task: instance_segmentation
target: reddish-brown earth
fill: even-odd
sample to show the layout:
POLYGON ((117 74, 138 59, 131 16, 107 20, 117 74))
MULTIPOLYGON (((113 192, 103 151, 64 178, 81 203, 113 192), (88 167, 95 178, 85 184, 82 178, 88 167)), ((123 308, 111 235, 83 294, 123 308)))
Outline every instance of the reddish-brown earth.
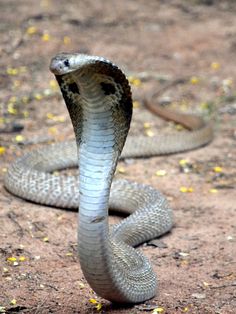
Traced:
MULTIPOLYGON (((235 64, 236 44, 236 1, 187 1, 182 0, 164 1, 149 0, 109 1, 61 1, 51 0, 31 1, 2 0, 0 4, 0 51, 1 55, 0 74, 1 113, 0 124, 0 313, 98 313, 96 305, 90 302, 91 297, 102 304, 101 313, 152 313, 156 307, 160 313, 208 313, 227 314, 236 312, 236 196, 235 192, 236 138, 235 124, 236 110, 236 68, 235 64), (150 305, 149 310, 143 304, 128 308, 115 306, 95 295, 83 278, 76 251, 77 213, 33 204, 9 194, 3 187, 3 177, 7 167, 15 158, 39 145, 45 145, 50 141, 62 141, 73 137, 72 127, 62 98, 57 95, 45 96, 42 91, 55 89, 52 75, 48 69, 50 58, 60 51, 78 51, 107 57, 137 78, 141 72, 155 73, 156 78, 143 79, 141 86, 136 80, 132 86, 134 99, 141 104, 135 109, 131 133, 152 135, 161 132, 181 132, 180 128, 155 117, 143 107, 142 100, 151 93, 169 84, 159 97, 160 102, 169 98, 172 107, 198 113, 214 121, 215 135, 214 141, 206 147, 193 151, 174 155, 144 159, 135 159, 120 163, 118 176, 149 184, 159 189, 167 196, 174 210, 175 224, 172 232, 160 239, 162 248, 144 245, 140 248, 150 259, 159 278, 159 293, 153 300, 145 302, 150 305), (166 170, 165 176, 155 175, 158 170, 166 170), (171 84, 175 79, 184 79, 182 84, 171 84), (14 122, 17 132, 4 133, 11 130, 14 122), (179 162, 188 159, 188 165, 181 166, 179 162), (21 124, 24 128, 18 131, 21 124)), ((121 218, 113 216, 110 221, 114 222, 121 218)))

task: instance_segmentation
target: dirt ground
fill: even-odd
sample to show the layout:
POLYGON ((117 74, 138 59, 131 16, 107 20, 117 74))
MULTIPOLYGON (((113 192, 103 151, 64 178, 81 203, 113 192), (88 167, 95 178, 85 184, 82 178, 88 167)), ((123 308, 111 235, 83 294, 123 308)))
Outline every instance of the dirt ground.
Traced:
MULTIPOLYGON (((236 198, 235 194, 236 176, 236 68, 235 64, 236 42, 236 1, 205 1, 109 0, 62 1, 50 0, 32 1, 1 0, 0 5, 0 51, 1 55, 0 74, 0 235, 0 313, 164 313, 214 313, 221 314, 236 313, 236 198), (143 107, 143 99, 155 91, 161 91, 157 100, 179 110, 199 113, 214 122, 215 138, 211 144, 201 149, 174 155, 142 159, 131 159, 120 163, 117 176, 149 184, 159 189, 166 195, 174 210, 175 226, 171 232, 156 242, 142 245, 140 249, 149 257, 159 278, 159 293, 153 300, 131 307, 115 306, 95 295, 84 279, 79 265, 76 246, 77 213, 33 204, 9 194, 3 187, 3 178, 9 164, 17 157, 37 146, 73 138, 72 128, 63 100, 58 94, 54 79, 48 68, 51 57, 62 51, 78 51, 109 58, 130 75, 135 103, 132 132, 154 136, 161 132, 181 132, 181 127, 155 117, 143 107)), ((113 216, 111 222, 121 219, 113 216)))

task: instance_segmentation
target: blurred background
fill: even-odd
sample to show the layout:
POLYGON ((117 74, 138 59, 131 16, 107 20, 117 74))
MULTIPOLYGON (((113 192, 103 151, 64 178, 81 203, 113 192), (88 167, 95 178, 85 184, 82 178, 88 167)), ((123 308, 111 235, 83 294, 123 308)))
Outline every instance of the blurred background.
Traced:
MULTIPOLYGON (((138 160, 129 160, 120 164, 117 176, 147 183, 159 188, 165 193, 175 210, 176 228, 165 239, 167 246, 158 251, 148 247, 143 248, 152 260, 160 278, 160 294, 154 301, 153 308, 160 307, 157 313, 235 313, 235 264, 234 257, 236 230, 232 223, 235 212, 235 185, 236 95, 235 91, 236 71, 235 63, 236 41, 236 1, 212 0, 76 0, 37 0, 0 0, 0 180, 1 184, 9 163, 27 151, 45 144, 74 138, 70 120, 53 75, 49 71, 50 59, 59 52, 77 52, 106 57, 118 65, 127 75, 133 91, 134 115, 130 133, 158 137, 159 132, 181 132, 183 127, 154 117, 143 105, 145 99, 156 93, 153 101, 176 110, 200 114, 207 120, 213 121, 216 135, 213 143, 201 150, 175 156, 138 160)), ((99 308, 90 299, 95 297, 82 277, 76 255, 76 213, 66 212, 31 204, 13 197, 1 185, 0 196, 0 257, 3 267, 0 272, 0 313, 17 310, 24 313, 97 313, 99 308), (15 268, 10 258, 17 258, 15 268)), ((117 309, 102 301, 102 313, 144 313, 145 308, 117 309)))

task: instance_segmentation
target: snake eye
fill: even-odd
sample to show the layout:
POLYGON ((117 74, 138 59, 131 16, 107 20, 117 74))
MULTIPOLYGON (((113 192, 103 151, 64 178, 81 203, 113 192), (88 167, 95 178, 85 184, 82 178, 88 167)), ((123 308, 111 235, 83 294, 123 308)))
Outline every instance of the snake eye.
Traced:
POLYGON ((64 65, 67 67, 71 66, 70 65, 69 60, 67 58, 64 62, 64 65))
POLYGON ((105 95, 107 95, 114 94, 116 90, 114 85, 110 83, 101 82, 100 84, 103 91, 104 91, 105 95))

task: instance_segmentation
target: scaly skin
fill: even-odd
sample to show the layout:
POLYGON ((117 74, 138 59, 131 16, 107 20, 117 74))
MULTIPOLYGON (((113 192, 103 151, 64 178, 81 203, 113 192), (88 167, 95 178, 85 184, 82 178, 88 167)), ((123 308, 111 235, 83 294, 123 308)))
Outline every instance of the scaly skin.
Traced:
MULTIPOLYGON (((143 185, 122 180, 112 182, 114 172, 128 133, 132 112, 132 102, 130 88, 126 77, 114 64, 102 58, 76 54, 64 54, 58 55, 52 59, 50 69, 55 75, 61 90, 73 124, 76 139, 76 143, 63 143, 52 145, 41 150, 34 151, 22 157, 10 166, 4 182, 7 189, 14 194, 26 199, 39 203, 61 207, 79 208, 78 245, 80 262, 84 274, 91 287, 101 296, 113 302, 130 303, 142 302, 155 296, 157 288, 156 276, 148 260, 138 251, 132 248, 143 242, 161 235, 170 230, 173 223, 171 209, 162 194, 149 186, 143 185), (108 224, 108 207, 132 214, 110 230, 108 224), (55 176, 49 172, 73 166, 77 162, 80 168, 79 179, 72 177, 55 176), (78 154, 76 158, 76 147, 78 154)), ((210 127, 201 124, 200 128, 193 132, 188 132, 154 138, 139 137, 128 139, 125 146, 121 157, 151 156, 182 151, 199 147, 209 142, 212 138, 212 131, 210 127)))
MULTIPOLYGON (((134 244, 125 224, 115 227, 111 237, 109 232, 108 219, 109 198, 112 180, 118 159, 125 142, 129 130, 132 111, 132 102, 130 88, 127 80, 121 71, 111 63, 102 59, 93 58, 81 55, 72 55, 62 54, 54 58, 51 63, 51 70, 56 76, 68 109, 74 129, 78 148, 78 160, 80 171, 79 175, 80 187, 78 241, 80 263, 85 277, 93 289, 101 296, 111 301, 132 303, 141 302, 154 296, 156 292, 156 277, 149 263, 145 257, 135 251, 130 245, 134 244)), ((134 229, 137 220, 130 219, 134 229)), ((171 220, 166 228, 170 228, 171 220)))

